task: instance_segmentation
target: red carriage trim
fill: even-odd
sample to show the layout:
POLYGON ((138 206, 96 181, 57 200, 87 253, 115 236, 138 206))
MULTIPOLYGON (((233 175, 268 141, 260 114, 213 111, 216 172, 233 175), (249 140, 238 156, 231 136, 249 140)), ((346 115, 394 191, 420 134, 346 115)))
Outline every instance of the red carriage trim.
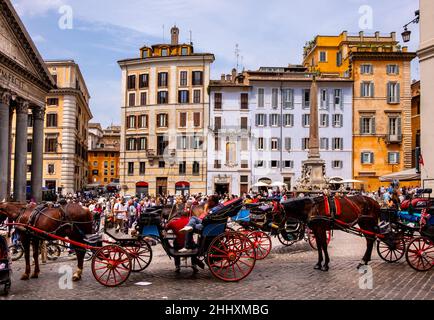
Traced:
MULTIPOLYGON (((341 214, 341 207, 339 199, 335 197, 333 197, 333 199, 335 207, 336 213, 335 211, 336 216, 340 216, 341 214)), ((326 215, 330 217, 331 215, 331 211, 330 207, 329 198, 326 196, 324 196, 324 202, 326 215)))
POLYGON ((324 200, 325 212, 327 216, 331 216, 329 201, 327 196, 324 196, 324 200))

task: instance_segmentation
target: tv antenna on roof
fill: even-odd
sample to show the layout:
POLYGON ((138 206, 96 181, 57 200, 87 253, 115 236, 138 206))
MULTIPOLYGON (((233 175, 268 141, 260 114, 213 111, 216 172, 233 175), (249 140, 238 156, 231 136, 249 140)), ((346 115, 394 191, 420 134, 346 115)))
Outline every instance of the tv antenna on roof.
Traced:
POLYGON ((236 64, 236 68, 237 72, 239 68, 239 61, 240 53, 239 46, 240 45, 236 44, 235 49, 236 64))
POLYGON ((165 40, 165 27, 163 23, 162 27, 163 37, 163 44, 165 40))
POLYGON ((190 38, 190 45, 193 45, 192 38, 192 32, 193 31, 189 30, 190 38))

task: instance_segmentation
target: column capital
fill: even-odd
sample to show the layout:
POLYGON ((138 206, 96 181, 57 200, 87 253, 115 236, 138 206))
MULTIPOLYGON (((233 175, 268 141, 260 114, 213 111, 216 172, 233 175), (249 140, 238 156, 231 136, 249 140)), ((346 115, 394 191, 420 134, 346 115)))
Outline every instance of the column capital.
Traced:
POLYGON ((9 106, 12 95, 10 91, 2 88, 0 88, 0 93, 1 103, 9 106))
POLYGON ((17 99, 16 102, 17 102, 16 106, 16 110, 17 114, 28 114, 28 110, 30 105, 29 101, 22 99, 17 99))
POLYGON ((32 108, 33 119, 36 120, 44 120, 45 116, 45 110, 46 110, 45 106, 40 106, 34 105, 32 108))

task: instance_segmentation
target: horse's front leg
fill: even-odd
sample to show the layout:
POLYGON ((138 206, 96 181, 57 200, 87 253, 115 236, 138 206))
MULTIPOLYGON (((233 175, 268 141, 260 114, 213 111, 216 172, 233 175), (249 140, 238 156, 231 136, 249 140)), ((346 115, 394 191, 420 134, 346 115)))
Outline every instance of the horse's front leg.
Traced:
POLYGON ((77 269, 75 273, 73 275, 73 281, 77 281, 81 280, 83 271, 84 260, 85 254, 85 249, 81 248, 75 248, 76 255, 77 259, 77 269))
MULTIPOLYGON (((368 264, 371 260, 372 253, 375 241, 375 240, 376 239, 371 236, 365 236, 366 240, 367 246, 365 253, 362 259, 362 260, 357 267, 357 269, 359 269, 363 266, 368 264)), ((363 223, 359 223, 359 225, 361 229, 369 231, 374 232, 374 227, 373 223, 365 223, 361 222, 363 223)))
POLYGON ((322 268, 323 256, 322 249, 322 245, 320 239, 320 233, 318 225, 312 226, 312 229, 311 229, 314 234, 316 240, 318 255, 318 261, 314 268, 316 270, 321 270, 322 268))
POLYGON ((33 255, 35 266, 33 274, 32 273, 31 278, 35 278, 34 279, 39 277, 40 270, 39 265, 39 257, 40 251, 39 240, 35 238, 32 242, 33 254, 33 255))
POLYGON ((324 228, 321 233, 321 235, 323 238, 322 237, 321 242, 323 245, 323 249, 325 257, 325 262, 321 269, 323 271, 328 271, 329 269, 329 264, 330 260, 328 252, 327 234, 327 230, 324 226, 324 228))
POLYGON ((30 276, 31 269, 30 260, 30 239, 27 237, 21 236, 21 243, 23 247, 24 251, 25 265, 26 263, 25 271, 21 277, 21 280, 29 280, 30 276))

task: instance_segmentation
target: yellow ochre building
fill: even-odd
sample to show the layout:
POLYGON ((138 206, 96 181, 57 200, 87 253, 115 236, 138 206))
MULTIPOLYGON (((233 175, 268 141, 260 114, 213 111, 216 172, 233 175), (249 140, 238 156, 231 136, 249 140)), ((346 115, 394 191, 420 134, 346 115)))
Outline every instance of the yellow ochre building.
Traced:
POLYGON ((363 189, 374 191, 383 184, 378 179, 383 175, 411 168, 412 164, 411 94, 411 61, 416 57, 415 53, 408 52, 406 47, 401 48, 394 32, 387 35, 380 35, 379 31, 372 35, 366 35, 362 31, 357 35, 350 35, 345 31, 337 36, 323 36, 319 35, 312 41, 308 42, 304 48, 304 59, 303 64, 313 72, 351 78, 354 82, 353 113, 353 178, 364 182, 363 189))
POLYGON ((171 30, 171 43, 144 46, 140 50, 140 57, 119 61, 122 73, 121 139, 120 150, 120 181, 123 194, 138 195, 155 195, 205 193, 207 173, 206 126, 208 122, 209 104, 207 89, 210 79, 210 65, 215 59, 212 53, 195 53, 192 43, 179 43, 179 29, 174 26, 171 30))

